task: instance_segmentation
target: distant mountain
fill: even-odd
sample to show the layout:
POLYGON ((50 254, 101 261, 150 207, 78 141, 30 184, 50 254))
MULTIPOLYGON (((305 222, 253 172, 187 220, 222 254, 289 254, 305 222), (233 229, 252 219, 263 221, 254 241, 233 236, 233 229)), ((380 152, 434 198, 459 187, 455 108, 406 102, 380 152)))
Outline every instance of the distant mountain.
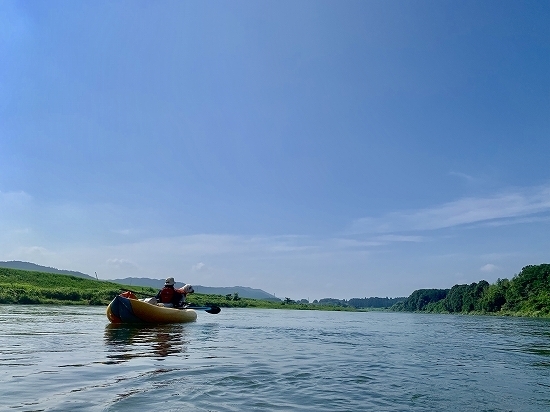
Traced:
MULTIPOLYGON (((108 280, 120 284, 131 286, 139 286, 150 287, 158 289, 162 288, 166 279, 139 278, 129 277, 128 278, 110 279, 108 280)), ((184 286, 184 283, 176 282, 174 287, 177 288, 184 286)))
MULTIPOLYGON (((239 297, 265 300, 280 301, 279 298, 260 289, 255 289, 241 286, 227 287, 210 287, 198 285, 193 285, 194 290, 198 293, 205 294, 211 294, 224 295, 237 293, 239 297)), ((55 268, 43 266, 28 262, 16 261, 0 261, 0 267, 14 269, 67 275, 90 279, 97 279, 93 277, 77 271, 61 270, 55 268)), ((108 281, 114 282, 130 286, 142 286, 160 289, 164 284, 165 279, 139 278, 130 277, 121 279, 109 279, 108 281)), ((176 282, 176 288, 184 286, 184 283, 176 282)))
POLYGON ((208 287, 199 285, 195 286, 193 285, 195 292, 203 294, 211 294, 224 295, 238 293, 239 297, 268 300, 276 301, 280 301, 281 299, 260 289, 256 289, 248 287, 239 286, 229 287, 208 287))
POLYGON ((0 267, 4 268, 25 270, 30 271, 35 271, 48 273, 61 274, 79 277, 89 279, 95 279, 95 278, 86 274, 80 272, 74 271, 64 270, 60 270, 56 268, 48 267, 35 264, 29 262, 15 261, 0 261, 0 267))
MULTIPOLYGON (((241 286, 227 287, 210 287, 198 285, 192 285, 196 293, 209 294, 224 295, 238 293, 239 297, 257 299, 280 301, 279 298, 260 289, 255 289, 241 286)), ((126 285, 135 286, 146 286, 160 289, 164 284, 164 279, 138 278, 128 277, 130 278, 116 279, 110 281, 126 285)), ((185 283, 176 282, 175 288, 182 287, 185 283)))

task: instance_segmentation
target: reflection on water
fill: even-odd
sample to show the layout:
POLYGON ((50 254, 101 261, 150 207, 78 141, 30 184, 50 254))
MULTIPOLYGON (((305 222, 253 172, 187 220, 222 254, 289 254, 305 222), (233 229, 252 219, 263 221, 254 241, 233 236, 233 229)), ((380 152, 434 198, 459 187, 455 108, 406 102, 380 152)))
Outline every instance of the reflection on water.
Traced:
POLYGON ((107 347, 109 363, 118 363, 139 357, 157 357, 164 358, 171 355, 177 354, 186 356, 187 346, 189 342, 186 336, 185 326, 181 324, 155 325, 136 325, 108 324, 105 329, 104 340, 107 347))

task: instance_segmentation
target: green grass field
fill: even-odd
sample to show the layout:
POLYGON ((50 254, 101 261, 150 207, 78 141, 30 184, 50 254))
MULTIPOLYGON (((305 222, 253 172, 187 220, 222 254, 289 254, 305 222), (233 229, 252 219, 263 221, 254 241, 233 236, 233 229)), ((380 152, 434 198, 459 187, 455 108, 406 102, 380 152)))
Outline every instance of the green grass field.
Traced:
MULTIPOLYGON (((123 286, 112 282, 91 280, 72 276, 4 268, 0 268, 0 303, 5 304, 77 304, 106 305, 118 294, 123 286)), ((137 291, 144 293, 157 293, 153 289, 136 287, 137 291)))
MULTIPOLYGON (((107 305, 116 295, 126 290, 132 290, 140 297, 148 297, 153 296, 159 291, 155 288, 124 285, 107 281, 86 279, 72 276, 14 269, 0 268, 0 304, 63 304, 86 305, 107 305)), ((217 305, 221 307, 249 307, 258 308, 320 310, 334 310, 357 311, 353 308, 325 305, 280 302, 243 298, 236 296, 193 294, 188 297, 188 302, 200 305, 217 305)))

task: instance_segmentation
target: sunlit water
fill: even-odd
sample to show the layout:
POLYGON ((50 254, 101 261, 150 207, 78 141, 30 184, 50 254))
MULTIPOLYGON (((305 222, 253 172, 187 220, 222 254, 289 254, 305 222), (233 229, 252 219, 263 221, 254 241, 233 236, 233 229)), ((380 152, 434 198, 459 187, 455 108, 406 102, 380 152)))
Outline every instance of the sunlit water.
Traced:
POLYGON ((217 316, 201 312, 196 323, 145 327, 111 327, 101 307, 25 306, 0 305, 0 411, 240 411, 256 410, 339 411, 550 411, 550 320, 373 312, 363 313, 237 309, 224 309, 217 316))

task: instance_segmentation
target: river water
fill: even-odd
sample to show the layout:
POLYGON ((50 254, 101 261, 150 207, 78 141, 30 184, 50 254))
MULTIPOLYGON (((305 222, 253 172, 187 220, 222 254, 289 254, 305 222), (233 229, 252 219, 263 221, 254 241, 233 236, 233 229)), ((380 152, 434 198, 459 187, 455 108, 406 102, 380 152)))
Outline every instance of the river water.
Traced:
POLYGON ((288 411, 550 411, 550 321, 537 319, 371 312, 362 313, 241 309, 224 309, 217 316, 201 312, 196 323, 141 327, 114 327, 108 324, 103 307, 0 305, 0 410, 19 411, 288 411))

